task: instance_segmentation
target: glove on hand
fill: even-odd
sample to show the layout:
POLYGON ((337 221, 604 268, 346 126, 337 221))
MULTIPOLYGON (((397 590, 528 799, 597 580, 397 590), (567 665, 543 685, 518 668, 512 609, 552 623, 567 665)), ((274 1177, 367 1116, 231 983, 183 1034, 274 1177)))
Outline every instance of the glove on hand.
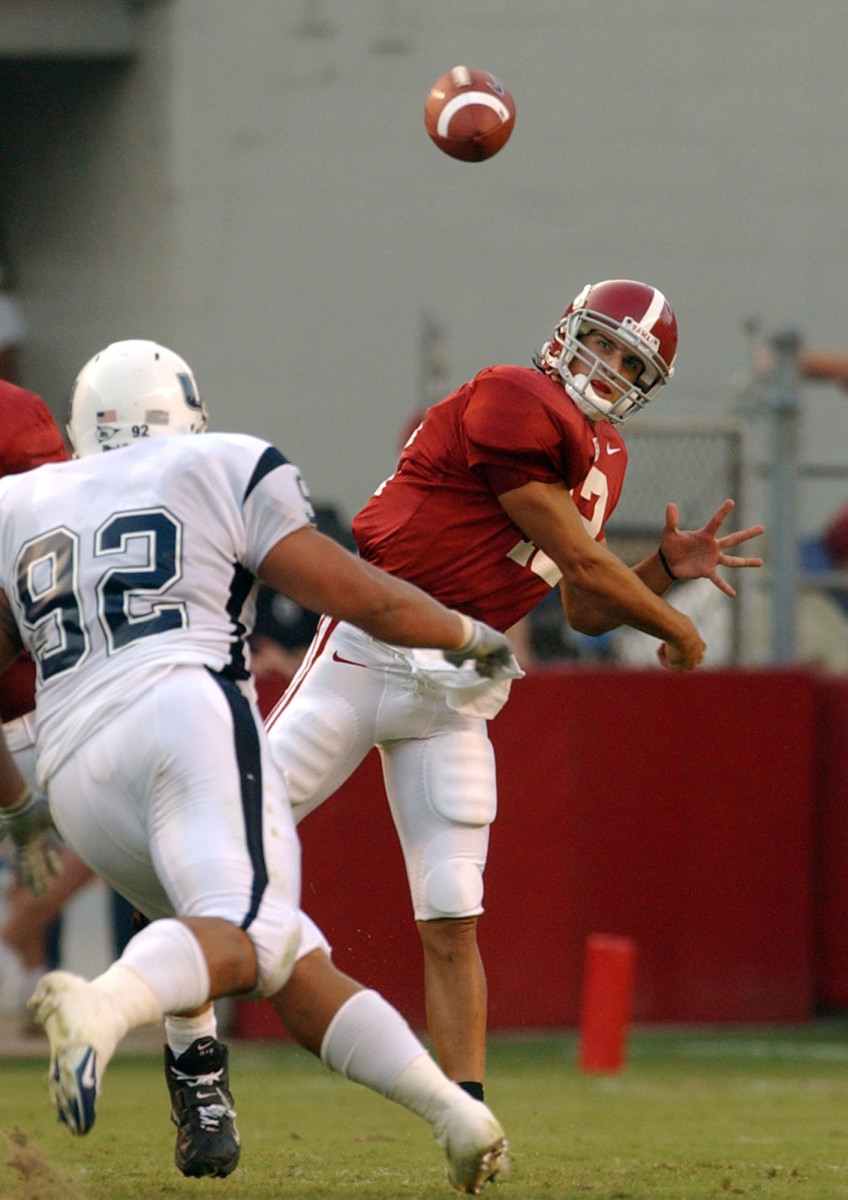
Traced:
POLYGON ((46 798, 27 787, 18 802, 10 807, 0 809, 0 840, 9 834, 15 846, 15 865, 20 881, 36 895, 42 895, 47 889, 52 877, 58 877, 62 871, 62 864, 55 843, 55 833, 46 798))
POLYGON ((468 636, 461 646, 452 651, 442 651, 446 660, 456 667, 460 666, 467 660, 472 659, 479 675, 489 678, 495 677, 499 670, 508 666, 512 658, 512 649, 507 637, 481 621, 471 619, 460 613, 468 631, 468 636))

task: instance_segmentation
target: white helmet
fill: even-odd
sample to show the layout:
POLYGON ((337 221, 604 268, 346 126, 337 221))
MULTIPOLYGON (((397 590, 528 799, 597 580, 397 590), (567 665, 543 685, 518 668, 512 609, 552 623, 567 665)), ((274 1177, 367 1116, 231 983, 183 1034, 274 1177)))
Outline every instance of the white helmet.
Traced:
POLYGON ((207 424, 207 415, 191 369, 182 358, 170 350, 151 341, 134 339, 113 343, 91 358, 81 370, 75 382, 69 402, 67 424, 68 435, 76 456, 81 457, 129 445, 141 438, 203 432, 207 424))

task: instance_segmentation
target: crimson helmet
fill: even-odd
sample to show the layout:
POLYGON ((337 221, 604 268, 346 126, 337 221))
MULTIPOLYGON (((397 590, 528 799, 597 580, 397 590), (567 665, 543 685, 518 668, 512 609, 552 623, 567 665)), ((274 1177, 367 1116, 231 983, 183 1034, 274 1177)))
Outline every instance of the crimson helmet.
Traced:
POLYGON ((675 316, 664 295, 652 286, 632 280, 607 280, 585 287, 566 309, 550 340, 543 345, 536 359, 536 365, 548 374, 561 378, 568 393, 582 411, 592 420, 607 419, 615 423, 622 423, 651 400, 656 393, 672 376, 677 347, 677 324, 675 316), (636 353, 645 366, 634 384, 608 368, 580 342, 592 330, 605 331, 636 353), (619 398, 611 401, 598 395, 591 383, 600 372, 622 389, 619 398), (570 366, 578 350, 581 358, 580 371, 572 374, 570 366), (583 364, 590 362, 588 372, 583 364))
POLYGON ((67 422, 68 437, 78 458, 128 445, 140 438, 204 432, 207 424, 207 414, 190 367, 178 354, 154 342, 138 338, 113 343, 92 357, 79 372, 70 397, 67 422))

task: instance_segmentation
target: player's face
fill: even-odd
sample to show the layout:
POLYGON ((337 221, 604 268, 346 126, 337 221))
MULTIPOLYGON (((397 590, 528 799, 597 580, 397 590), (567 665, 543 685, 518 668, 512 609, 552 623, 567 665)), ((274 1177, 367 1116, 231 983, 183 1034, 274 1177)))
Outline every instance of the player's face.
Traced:
MULTIPOLYGON (((628 347, 609 334, 601 330, 592 330, 578 338, 581 343, 605 366, 630 383, 636 383, 644 368, 643 360, 628 347)), ((605 378, 603 373, 594 375, 592 382, 593 387, 603 399, 614 400, 623 394, 623 388, 615 383, 612 376, 605 378)), ((580 372, 582 366, 587 374, 594 363, 594 357, 583 360, 578 351, 570 368, 573 374, 580 372)))

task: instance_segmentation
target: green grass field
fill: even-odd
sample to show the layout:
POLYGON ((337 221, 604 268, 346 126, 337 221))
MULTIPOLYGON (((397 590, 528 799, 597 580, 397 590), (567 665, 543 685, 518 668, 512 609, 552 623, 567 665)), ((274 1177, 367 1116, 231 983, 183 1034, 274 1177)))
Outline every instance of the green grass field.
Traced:
MULTIPOLYGON (((513 1147, 513 1170, 504 1182, 486 1190, 494 1200, 698 1200, 740 1195, 771 1200, 827 1200, 848 1196, 848 1025, 827 1024, 792 1030, 638 1032, 631 1037, 627 1068, 615 1076, 583 1076, 576 1070, 574 1035, 491 1039, 487 1100, 503 1121, 513 1147)), ((84 1139, 74 1139, 56 1121, 46 1099, 45 1060, 0 1060, 0 1199, 7 1200, 128 1200, 155 1197, 226 1198, 230 1200, 410 1200, 453 1195, 445 1180, 443 1156, 423 1122, 357 1086, 328 1074, 315 1060, 291 1046, 236 1043, 231 1047, 231 1074, 243 1144, 242 1165, 228 1180, 183 1180, 172 1163, 173 1139, 160 1063, 156 1056, 118 1056, 108 1068, 96 1128, 84 1139)))

